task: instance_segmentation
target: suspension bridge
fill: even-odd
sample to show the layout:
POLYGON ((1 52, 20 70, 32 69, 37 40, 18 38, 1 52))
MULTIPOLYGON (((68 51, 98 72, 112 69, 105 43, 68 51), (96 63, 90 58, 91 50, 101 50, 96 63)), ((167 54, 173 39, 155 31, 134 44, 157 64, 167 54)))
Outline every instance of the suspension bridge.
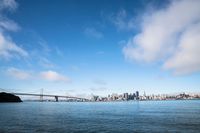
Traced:
POLYGON ((48 97, 53 98, 51 97, 55 98, 55 101, 58 102, 59 100, 59 98, 74 99, 74 100, 85 101, 89 101, 89 99, 79 97, 71 96, 59 95, 43 94, 43 90, 42 88, 40 94, 34 93, 23 93, 19 92, 21 93, 17 92, 8 92, 7 90, 0 88, 0 91, 5 92, 19 96, 35 96, 40 98, 38 99, 42 102, 43 101, 43 97, 48 97))

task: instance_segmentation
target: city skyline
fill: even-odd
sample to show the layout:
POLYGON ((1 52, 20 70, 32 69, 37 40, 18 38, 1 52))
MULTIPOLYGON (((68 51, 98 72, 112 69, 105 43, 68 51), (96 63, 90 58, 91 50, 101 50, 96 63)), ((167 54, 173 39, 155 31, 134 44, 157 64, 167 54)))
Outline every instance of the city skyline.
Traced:
POLYGON ((196 0, 164 1, 157 1, 139 0, 133 1, 129 0, 125 1, 120 0, 102 1, 96 1, 88 0, 84 1, 78 0, 43 1, 23 0, 0 0, 0 87, 8 91, 21 92, 29 92, 40 93, 40 89, 44 87, 44 93, 53 94, 61 94, 85 97, 92 94, 95 94, 103 96, 114 93, 132 92, 134 87, 141 93, 145 91, 148 94, 164 94, 184 92, 199 92, 200 82, 200 60, 198 59, 200 51, 200 7, 199 9, 200 1, 196 0))
POLYGON ((200 93, 185 93, 185 92, 174 94, 146 94, 144 91, 144 94, 140 94, 140 92, 139 91, 135 91, 137 92, 129 93, 117 94, 118 93, 109 94, 108 96, 104 96, 104 97, 96 95, 92 95, 90 99, 92 99, 89 101, 98 102, 102 102, 119 101, 137 101, 143 101, 160 100, 195 100, 200 99, 200 93))

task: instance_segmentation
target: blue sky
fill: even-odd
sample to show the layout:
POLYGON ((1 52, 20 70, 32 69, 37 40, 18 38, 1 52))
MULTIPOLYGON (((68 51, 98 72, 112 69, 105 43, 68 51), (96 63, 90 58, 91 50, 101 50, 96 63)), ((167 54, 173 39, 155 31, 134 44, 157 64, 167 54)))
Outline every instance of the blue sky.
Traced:
POLYGON ((86 96, 92 94, 102 95, 102 96, 113 93, 133 92, 139 90, 142 94, 145 90, 147 94, 157 93, 192 92, 199 92, 200 82, 200 62, 199 58, 200 48, 199 40, 200 36, 200 1, 195 0, 185 1, 133 0, 112 0, 108 1, 104 0, 99 1, 95 0, 61 0, 57 1, 37 0, 0 0, 0 76, 1 88, 8 91, 40 93, 40 89, 44 87, 44 93, 53 94, 64 94, 80 96, 86 96))

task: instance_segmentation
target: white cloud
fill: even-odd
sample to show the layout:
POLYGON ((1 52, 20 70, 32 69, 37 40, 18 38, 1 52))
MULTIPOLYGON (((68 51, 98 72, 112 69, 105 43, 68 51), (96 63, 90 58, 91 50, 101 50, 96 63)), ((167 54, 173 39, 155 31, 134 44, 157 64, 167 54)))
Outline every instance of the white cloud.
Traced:
POLYGON ((84 32, 87 36, 93 37, 99 39, 103 37, 103 34, 95 29, 96 28, 86 28, 84 32))
POLYGON ((70 82, 70 79, 67 77, 54 71, 48 70, 50 71, 45 71, 40 73, 40 77, 43 79, 50 81, 59 81, 70 82))
POLYGON ((3 29, 11 31, 16 31, 20 29, 21 28, 17 25, 19 24, 17 24, 13 21, 8 19, 1 19, 0 17, 0 29, 3 29))
POLYGON ((16 45, 10 38, 6 37, 0 32, 0 57, 2 57, 8 59, 15 56, 19 55, 25 57, 29 56, 28 55, 28 53, 23 49, 16 45))
POLYGON ((174 69, 176 75, 185 74, 192 73, 190 72, 200 71, 200 61, 199 57, 200 53, 200 22, 199 24, 192 26, 185 31, 183 35, 182 35, 180 39, 179 46, 173 55, 168 59, 166 61, 164 64, 164 68, 167 69, 174 69))
POLYGON ((163 62, 163 68, 172 70, 176 74, 187 74, 193 72, 200 71, 200 63, 199 59, 200 47, 199 41, 200 35, 200 1, 196 0, 182 0, 178 1, 172 1, 170 5, 166 8, 161 10, 155 11, 151 14, 144 16, 141 27, 141 32, 137 34, 132 38, 128 41, 127 45, 122 49, 126 59, 133 61, 151 62, 155 62, 159 61, 163 62))
POLYGON ((0 31, 2 34, 3 30, 17 31, 19 28, 18 24, 17 24, 13 21, 7 18, 4 12, 5 11, 15 11, 15 10, 18 6, 18 4, 14 1, 16 0, 0 0, 0 31))
POLYGON ((55 66, 51 61, 44 57, 40 57, 39 60, 39 64, 44 67, 47 68, 54 68, 55 66))
POLYGON ((14 42, 11 39, 8 35, 6 37, 5 32, 8 31, 16 31, 20 29, 18 25, 13 21, 9 19, 3 14, 4 10, 9 10, 14 11, 17 7, 17 3, 13 0, 4 0, 0 1, 0 58, 3 58, 8 59, 12 57, 20 56, 27 57, 28 55, 28 54, 24 49, 20 47, 14 42))
POLYGON ((112 14, 109 18, 112 23, 120 30, 133 30, 131 29, 135 28, 135 18, 129 18, 127 12, 125 11, 127 10, 121 9, 117 14, 113 15, 112 14))
POLYGON ((7 74, 8 75, 12 77, 17 79, 22 80, 30 79, 31 78, 31 74, 30 73, 23 70, 11 67, 12 68, 8 68, 6 72, 7 74))
POLYGON ((35 79, 36 80, 42 79, 44 80, 58 82, 58 81, 67 82, 67 83, 72 81, 67 77, 57 72, 51 70, 47 71, 43 71, 38 73, 38 72, 29 71, 20 69, 13 67, 11 67, 7 69, 6 72, 7 75, 12 77, 13 78, 21 80, 35 79))
POLYGON ((18 7, 18 5, 15 0, 1 0, 0 3, 0 10, 4 10, 5 9, 13 11, 14 10, 18 7))
POLYGON ((38 43, 41 47, 46 55, 47 55, 52 51, 49 47, 46 41, 42 39, 41 38, 38 42, 38 43))

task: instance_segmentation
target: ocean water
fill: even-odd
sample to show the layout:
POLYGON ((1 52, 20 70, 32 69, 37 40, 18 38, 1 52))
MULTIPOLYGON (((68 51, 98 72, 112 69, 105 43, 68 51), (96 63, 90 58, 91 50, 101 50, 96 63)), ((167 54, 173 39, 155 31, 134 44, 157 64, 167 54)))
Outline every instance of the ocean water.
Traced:
POLYGON ((71 103, 63 102, 34 102, 12 103, 0 103, 0 133, 68 133, 97 133, 95 132, 104 133, 126 133, 139 132, 143 133, 148 132, 158 133, 163 132, 171 132, 200 133, 200 100, 179 100, 175 101, 145 101, 123 102, 75 102, 71 103))

